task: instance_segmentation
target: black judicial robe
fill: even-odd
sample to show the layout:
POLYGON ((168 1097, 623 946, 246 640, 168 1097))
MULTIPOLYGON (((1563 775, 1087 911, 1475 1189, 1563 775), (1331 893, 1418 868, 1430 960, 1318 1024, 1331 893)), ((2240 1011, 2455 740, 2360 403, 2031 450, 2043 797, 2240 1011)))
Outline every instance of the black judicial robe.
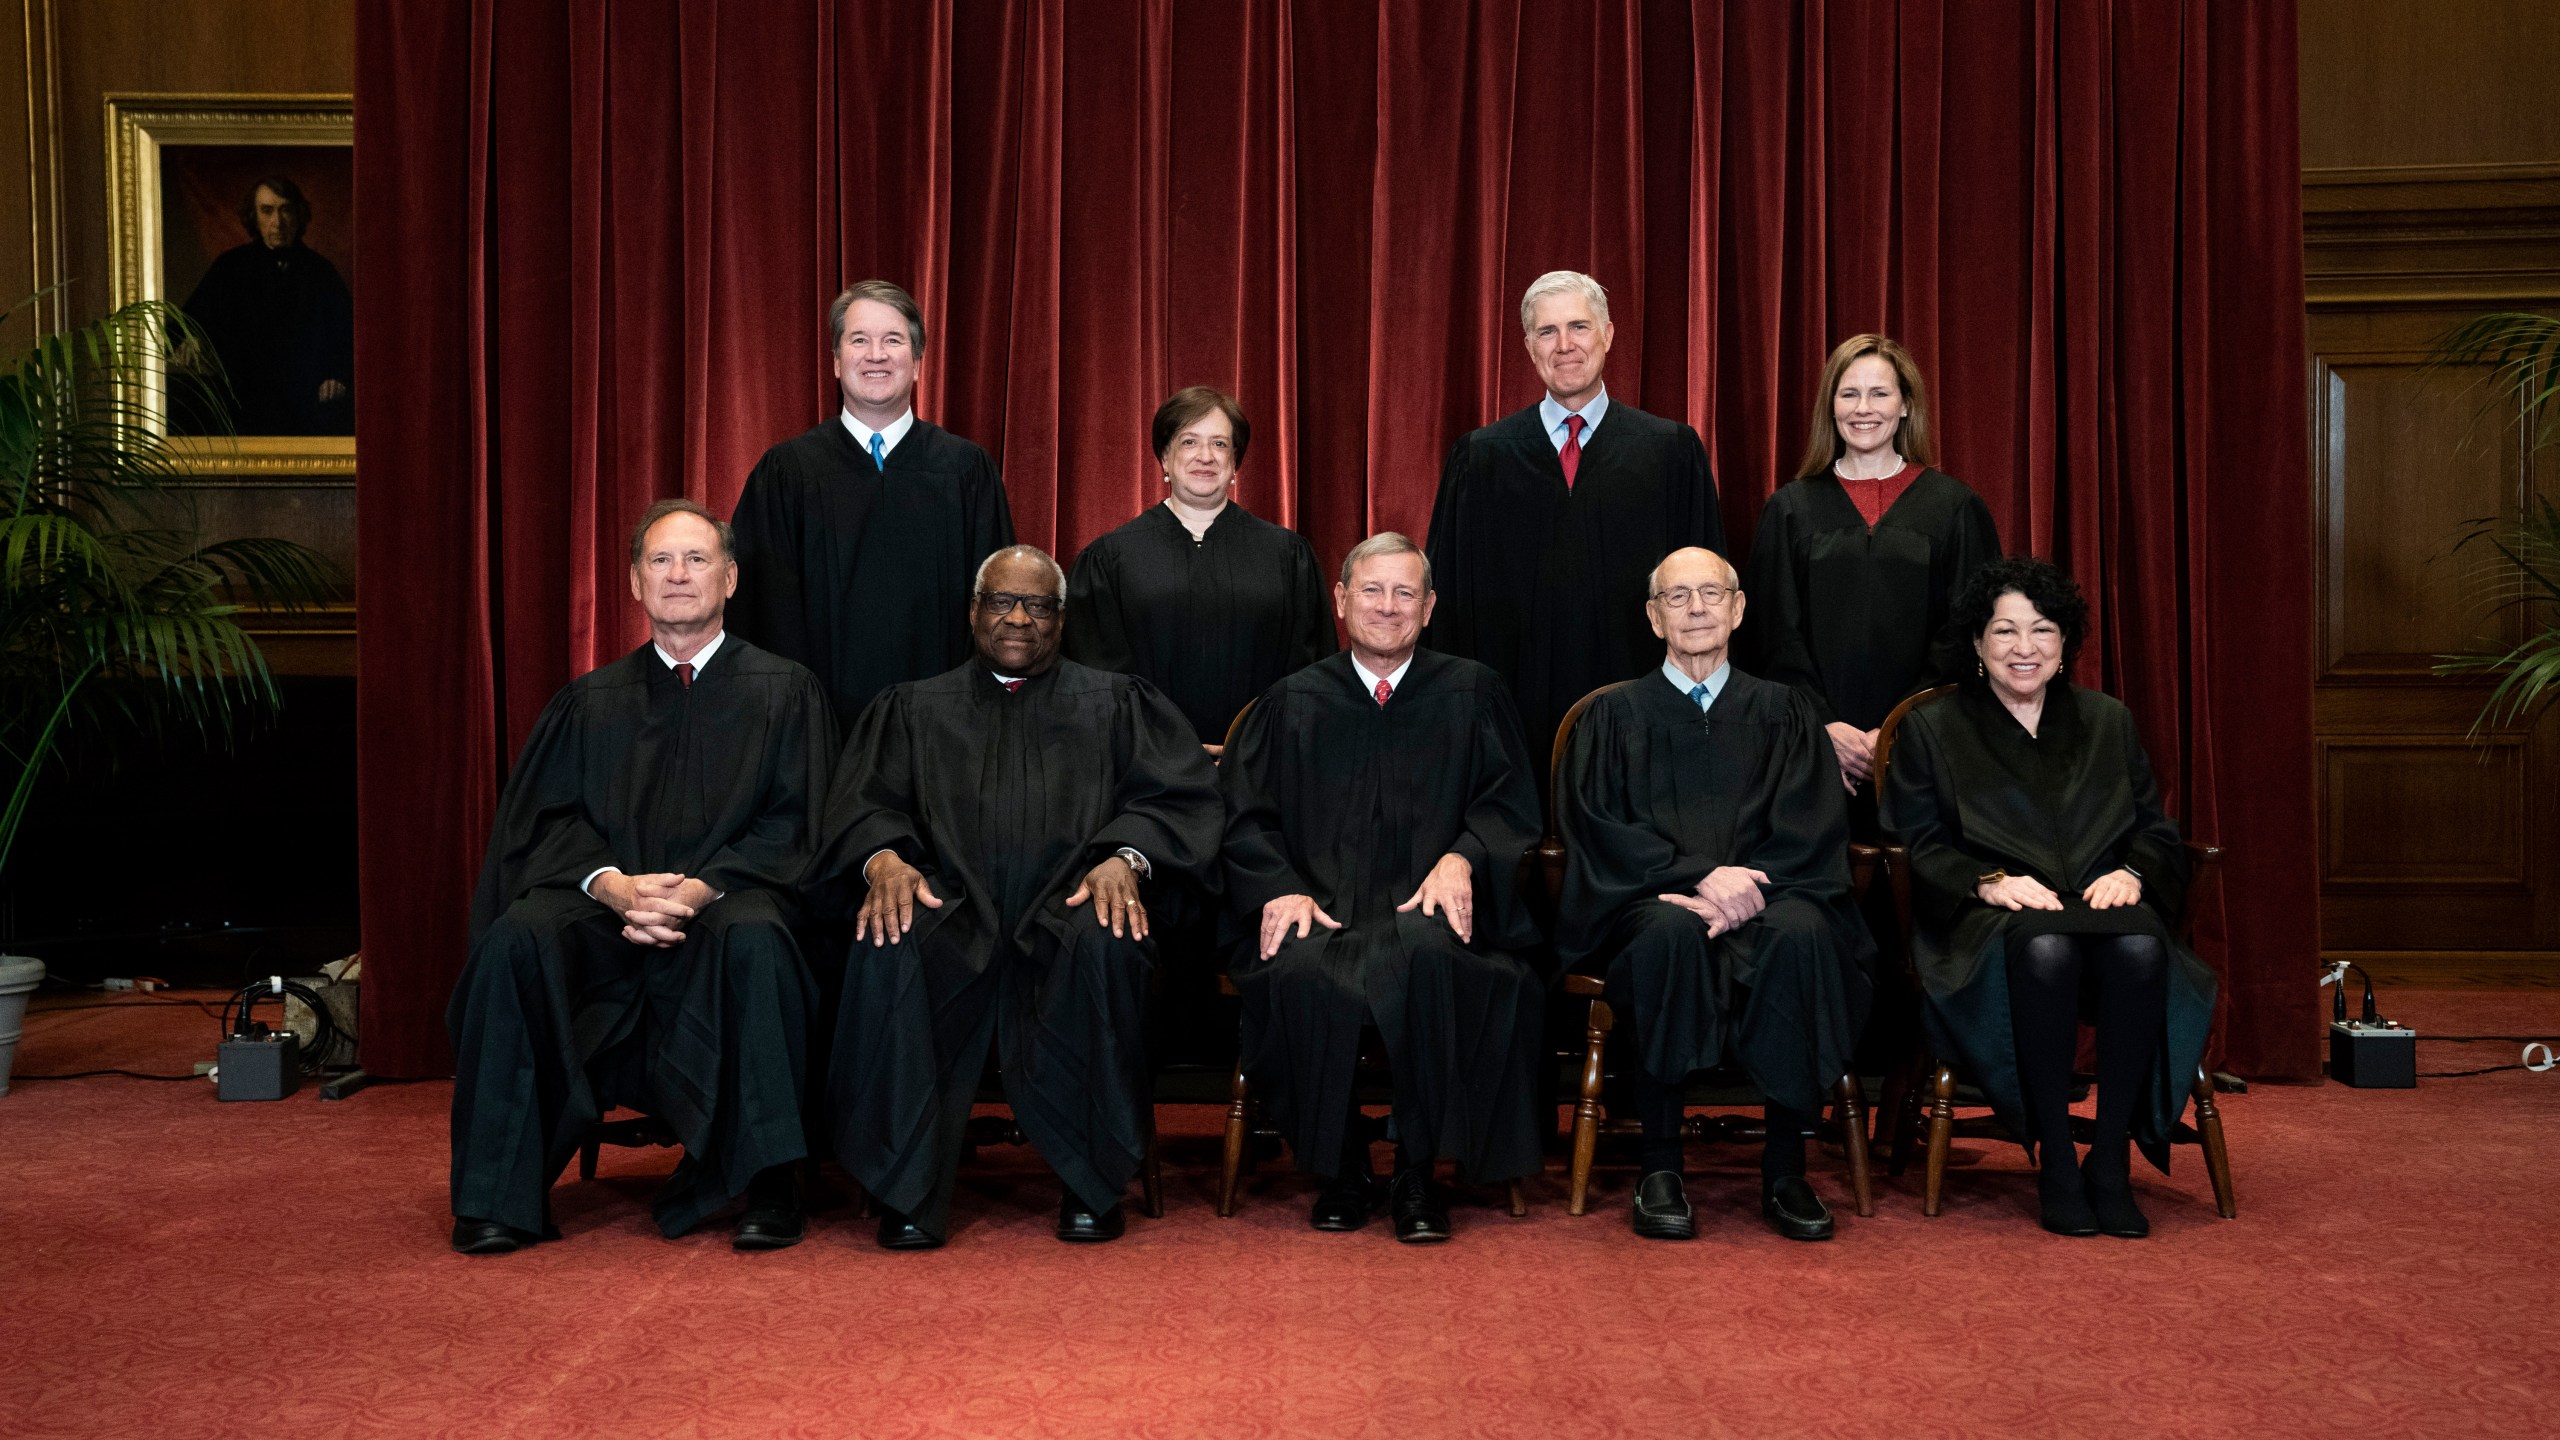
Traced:
POLYGON ((1695 545, 1722 553, 1726 541, 1714 481, 1700 436, 1685 423, 1655 417, 1613 398, 1600 424, 1586 436, 1575 485, 1569 490, 1536 405, 1460 438, 1445 462, 1426 544, 1439 600, 1423 641, 1428 648, 1488 664, 1511 686, 1532 754, 1545 758, 1562 715, 1585 693, 1635 672, 1662 650, 1644 615, 1647 574, 1668 552, 1695 545))
POLYGON ((1183 711, 1203 743, 1220 744, 1239 710, 1272 683, 1335 650, 1335 636, 1328 590, 1307 540, 1230 502, 1196 541, 1169 507, 1161 503, 1090 544, 1078 558, 1071 579, 1064 642, 1067 657, 1094 668, 1140 675, 1154 684, 1183 711))
POLYGON ((1447 1155, 1468 1179, 1493 1182, 1533 1173, 1541 1163, 1534 1097, 1544 984, 1523 957, 1541 938, 1518 892, 1519 864, 1540 828, 1529 759, 1508 693, 1492 670, 1474 662, 1418 649, 1401 684, 1381 707, 1341 651, 1279 682, 1259 697, 1218 770, 1228 816, 1225 855, 1233 977, 1244 1000, 1244 1064, 1302 1166, 1324 1176, 1338 1172, 1362 1026, 1376 1024, 1390 1059, 1400 1138, 1416 1162, 1447 1155), (1443 917, 1395 912, 1446 853, 1467 858, 1474 874, 1475 940, 1462 945, 1443 917), (1289 894, 1308 894, 1344 928, 1286 940, 1271 961, 1258 958, 1262 907, 1289 894))
MULTIPOLYGON (((202 330, 228 381, 236 408, 232 423, 239 435, 353 435, 353 325, 351 292, 331 260, 300 243, 274 248, 256 239, 217 255, 182 307, 202 330), (350 387, 339 399, 320 400, 320 386, 332 379, 350 387)), ((173 430, 182 433, 204 417, 172 415, 173 430)))
POLYGON ((2176 822, 2166 817, 2129 709, 2112 697, 2056 680, 2048 691, 2037 734, 2032 737, 1978 681, 1908 714, 1897 731, 1881 803, 1883 821, 1909 850, 1915 876, 1912 957, 1928 999, 1924 1021, 1939 1053, 1960 1055, 2005 1126, 2025 1137, 2007 986, 2007 947, 2042 933, 2149 934, 2164 942, 2171 957, 2166 1024, 2146 1093, 2134 1111, 2134 1139, 2157 1167, 2168 1170, 2169 1142, 2204 1050, 2217 989, 2214 972, 2174 938, 2190 872, 2176 822), (1978 877, 1995 869, 2036 876, 2065 903, 2063 911, 2010 911, 1983 903, 1974 894, 1978 877), (2097 876, 2128 866, 2143 876, 2143 898, 2135 906, 2093 910, 2079 895, 2097 876))
POLYGON ((674 1129, 686 1154, 653 1207, 663 1232, 678 1235, 742 1191, 757 1171, 804 1156, 800 1103, 815 990, 793 934, 793 892, 814 853, 833 755, 833 725, 824 696, 808 671, 730 634, 687 689, 648 645, 565 686, 529 735, 500 803, 472 911, 472 955, 447 1011, 458 1064, 452 1123, 454 1213, 543 1231, 543 1195, 596 1119, 615 1102, 646 1109, 674 1129), (723 893, 691 922, 684 944, 663 951, 623 940, 619 916, 577 888, 599 867, 693 875, 723 893))
POLYGON ((1063 905, 1093 867, 1125 845, 1148 857, 1147 902, 1176 881, 1212 884, 1220 824, 1213 767, 1182 714, 1146 681, 1062 661, 1009 694, 978 658, 938 677, 891 687, 860 717, 840 763, 810 903, 849 915, 867 893, 862 867, 884 847, 923 871, 943 907, 915 906, 915 927, 892 946, 852 943, 828 1075, 837 1157, 873 1197, 936 1236, 946 1233, 957 1159, 992 1034, 1007 1099, 1019 1124, 1066 1185, 1097 1211, 1116 1203, 1142 1158, 1149 1117, 1143 1018, 1155 942, 1113 937, 1089 908, 1063 905))
POLYGON ((1008 497, 994 462, 980 446, 919 419, 887 457, 884 474, 837 417, 833 418, 768 450, 748 477, 733 516, 741 578, 729 611, 730 629, 812 669, 834 704, 839 724, 847 727, 876 694, 891 684, 942 674, 973 652, 967 617, 971 582, 979 562, 1015 539, 1008 497))
POLYGON ((1873 731, 1906 695, 1972 674, 1975 658, 1965 637, 1948 624, 1951 600, 1977 567, 2000 556, 1999 538, 1987 506, 1969 486, 1934 469, 1925 469, 1871 529, 1836 477, 1824 472, 1779 487, 1762 511, 1744 573, 1750 613, 1737 638, 1755 673, 1797 689, 1811 700, 1820 719, 1873 731))
POLYGON ((1848 817, 1835 754, 1809 701, 1789 688, 1733 669, 1707 713, 1665 679, 1658 668, 1596 698, 1574 729, 1555 796, 1567 862, 1555 933, 1558 956, 1570 967, 1602 974, 1633 1009, 1647 1070, 1666 1083, 1736 1060, 1771 1101, 1814 1112, 1848 1067, 1871 995, 1871 939, 1853 904, 1847 857, 1848 817), (1712 938, 1696 915, 1654 897, 1691 891, 1712 870, 1730 864, 1768 874, 1764 912, 1733 932, 1712 938))

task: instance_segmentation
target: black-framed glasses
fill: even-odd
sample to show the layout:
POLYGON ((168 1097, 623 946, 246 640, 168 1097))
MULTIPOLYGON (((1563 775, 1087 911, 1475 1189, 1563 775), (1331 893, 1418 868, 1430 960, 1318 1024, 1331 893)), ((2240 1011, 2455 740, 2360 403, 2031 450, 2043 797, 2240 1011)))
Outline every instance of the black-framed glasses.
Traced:
POLYGON ((975 597, 980 614, 990 618, 1006 617, 1018 604, 1035 620, 1046 620, 1056 617, 1062 608, 1062 601, 1053 595, 1030 595, 1005 592, 981 592, 975 597))
POLYGON ((1656 592, 1650 597, 1667 608, 1682 610, 1690 608, 1693 599, 1709 608, 1720 607, 1734 591, 1727 587, 1714 585, 1675 587, 1656 592))

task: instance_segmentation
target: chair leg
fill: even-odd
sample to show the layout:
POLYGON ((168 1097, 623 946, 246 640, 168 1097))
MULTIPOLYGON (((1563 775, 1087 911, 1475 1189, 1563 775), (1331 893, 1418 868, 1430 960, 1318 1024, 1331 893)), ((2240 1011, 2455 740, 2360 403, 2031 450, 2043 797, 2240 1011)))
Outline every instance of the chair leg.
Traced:
POLYGON ((1594 999, 1589 1007, 1586 1029, 1586 1061, 1575 1110, 1569 1186, 1568 1213, 1576 1217, 1587 1213, 1589 1176, 1595 1153, 1598 1128, 1603 1112, 1600 1100, 1604 1082, 1606 1041, 1614 1025, 1614 1015, 1604 1000, 1594 999))
POLYGON ((1942 1188, 1947 1155, 1953 1127, 1953 1098, 1957 1080, 1951 1067, 1941 1063, 1933 1079, 1926 1153, 1923 1214, 1933 1218, 1940 1213, 1942 1188))
POLYGON ((1849 1168, 1856 1212, 1862 1218, 1872 1217, 1875 1212, 1871 1182, 1869 1147, 1859 1083, 1854 1073, 1842 1077, 1838 1085, 1838 1109, 1849 1168))
POLYGON ((582 1145, 579 1154, 579 1174, 582 1181, 594 1180, 598 1167, 601 1142, 591 1133, 582 1145))
POLYGON ((1230 1218, 1236 1213, 1240 1178, 1248 1141, 1250 1100, 1247 1079, 1240 1059, 1231 1081, 1231 1101, 1224 1137, 1224 1157, 1216 1212, 1220 1218, 1230 1218))
POLYGON ((1516 1178, 1508 1184, 1509 1213, 1514 1218, 1525 1217, 1526 1207, 1523 1183, 1516 1178))
POLYGON ((1159 1139, 1152 1104, 1148 1109, 1146 1137, 1141 1169, 1142 1211, 1149 1219, 1162 1219, 1164 1214, 1163 1186, 1159 1139))
POLYGON ((2232 1174, 2226 1145, 2222 1120, 2210 1081, 2200 1066, 2192 1091, 2196 1107, 2196 1122, 2220 1217, 2227 1219, 2236 1218, 2236 1205, 2232 1174))

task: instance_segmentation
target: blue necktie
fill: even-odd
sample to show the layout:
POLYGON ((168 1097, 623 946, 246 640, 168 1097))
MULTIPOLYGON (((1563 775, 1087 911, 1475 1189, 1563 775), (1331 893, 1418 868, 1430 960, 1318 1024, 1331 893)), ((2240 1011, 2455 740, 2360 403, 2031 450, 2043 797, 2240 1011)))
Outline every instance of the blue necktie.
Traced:
POLYGON ((875 468, 885 473, 885 448, 882 436, 875 431, 870 441, 870 454, 875 463, 875 468))
POLYGON ((1703 713, 1709 709, 1710 701, 1709 687, 1703 682, 1699 682, 1691 690, 1688 695, 1703 713))

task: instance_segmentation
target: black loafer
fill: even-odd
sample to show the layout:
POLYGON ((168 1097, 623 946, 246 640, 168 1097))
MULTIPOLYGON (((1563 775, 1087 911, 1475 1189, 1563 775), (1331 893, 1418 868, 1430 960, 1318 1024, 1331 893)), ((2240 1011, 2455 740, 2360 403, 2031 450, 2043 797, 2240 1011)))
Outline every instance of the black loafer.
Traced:
POLYGON ((1762 1208, 1763 1217, 1777 1233, 1786 1238, 1803 1241, 1823 1241, 1834 1237, 1835 1223, 1827 1208, 1804 1178, 1796 1175, 1764 1180, 1762 1208))
POLYGON ((883 1208, 879 1216, 875 1242, 882 1248, 895 1251, 920 1251, 938 1248, 944 1243, 942 1239, 925 1231, 902 1214, 883 1208))
POLYGON ((1378 1200, 1380 1188, 1374 1174, 1364 1171, 1346 1173, 1327 1182, 1314 1201, 1310 1217, 1312 1228, 1322 1232, 1345 1233, 1358 1231, 1368 1224, 1378 1200))
POLYGON ((1394 1178, 1390 1194, 1390 1205, 1396 1239, 1407 1244, 1437 1243, 1448 1240, 1452 1232, 1451 1220, 1426 1169, 1418 1166, 1399 1171, 1394 1178))
POLYGON ((1693 1209, 1686 1197, 1682 1177, 1673 1170, 1648 1172, 1640 1178, 1633 1205, 1633 1231, 1640 1237, 1664 1240, 1687 1240, 1695 1238, 1697 1232, 1693 1209))
POLYGON ((2088 1200, 2084 1184, 2075 1176, 2059 1181, 2039 1175, 2040 1221, 2043 1227, 2054 1234, 2076 1238, 2099 1234, 2098 1219, 2088 1200))
POLYGON ((451 1238, 452 1249, 465 1255, 493 1255, 511 1253, 538 1238, 494 1221, 457 1216, 451 1238))
POLYGON ((2120 1238, 2146 1238, 2150 1232, 2149 1222, 2134 1200, 2128 1178, 2122 1179, 2103 1178, 2094 1171, 2084 1170, 2085 1193, 2097 1233, 2120 1238))
POLYGON ((804 1234, 804 1216, 793 1166, 776 1166, 756 1176, 749 1188, 746 1207, 738 1220, 733 1237, 733 1249, 741 1251, 777 1250, 799 1243, 804 1234))
POLYGON ((1117 1203, 1102 1212, 1094 1212, 1070 1191, 1061 1201, 1056 1232, 1058 1240, 1073 1243, 1102 1243, 1120 1238, 1125 1232, 1125 1208, 1117 1203))

